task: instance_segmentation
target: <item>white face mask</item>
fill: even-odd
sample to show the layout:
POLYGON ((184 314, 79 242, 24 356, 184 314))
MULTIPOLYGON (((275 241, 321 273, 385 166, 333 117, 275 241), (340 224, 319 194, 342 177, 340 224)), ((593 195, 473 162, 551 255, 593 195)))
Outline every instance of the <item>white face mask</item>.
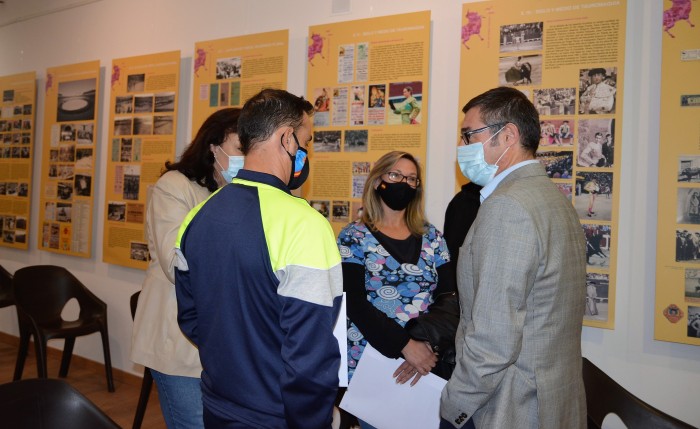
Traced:
POLYGON ((484 145, 492 139, 506 127, 504 125, 495 133, 484 142, 475 142, 468 145, 457 147, 457 161, 464 176, 477 185, 484 186, 490 182, 495 176, 498 169, 498 163, 510 147, 508 147, 498 159, 494 165, 489 164, 485 161, 484 154, 484 145))
POLYGON ((227 183, 230 183, 237 174, 239 170, 243 167, 244 161, 244 156, 231 156, 226 153, 221 146, 216 146, 229 158, 228 163, 228 169, 223 169, 223 166, 215 159, 216 163, 218 164, 221 169, 220 172, 223 177, 227 183))

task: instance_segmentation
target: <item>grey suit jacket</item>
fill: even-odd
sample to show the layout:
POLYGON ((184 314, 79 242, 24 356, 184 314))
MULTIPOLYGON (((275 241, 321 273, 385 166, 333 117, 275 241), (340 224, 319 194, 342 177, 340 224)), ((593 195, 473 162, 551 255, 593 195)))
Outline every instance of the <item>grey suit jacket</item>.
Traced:
POLYGON ((459 428, 471 417, 477 428, 546 428, 559 429, 584 428, 586 424, 585 395, 581 370, 581 333, 585 299, 585 240, 580 222, 571 204, 548 178, 540 163, 525 165, 510 173, 483 203, 460 251, 457 270, 461 310, 461 319, 456 336, 457 367, 441 395, 441 416, 459 428))

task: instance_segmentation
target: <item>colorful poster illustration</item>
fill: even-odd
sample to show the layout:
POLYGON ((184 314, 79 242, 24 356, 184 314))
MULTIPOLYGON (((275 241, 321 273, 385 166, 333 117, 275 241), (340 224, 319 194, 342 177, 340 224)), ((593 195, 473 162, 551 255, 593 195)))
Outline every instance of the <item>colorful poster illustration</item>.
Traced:
POLYGON ((41 181, 40 196, 38 249, 87 258, 91 257, 93 230, 94 184, 97 144, 95 136, 99 114, 100 66, 99 60, 47 69, 45 96, 41 181))
POLYGON ((201 42, 195 44, 193 71, 194 75, 192 137, 194 137, 202 123, 216 110, 227 107, 242 107, 246 100, 264 88, 272 88, 287 89, 288 48, 289 30, 276 31, 201 42))
MULTIPOLYGON (((626 2, 540 1, 535 6, 530 3, 495 0, 464 4, 462 10, 460 82, 459 110, 473 97, 496 86, 511 86, 525 93, 535 105, 540 115, 541 137, 537 158, 545 167, 548 175, 566 197, 571 201, 579 216, 587 244, 587 269, 585 326, 614 329, 617 234, 623 97, 626 2)), ((463 175, 456 169, 458 185, 465 183, 463 175)))
POLYGON ((428 96, 430 33, 430 11, 351 21, 310 27, 307 52, 307 98, 313 103, 315 111, 313 118, 314 127, 313 140, 310 146, 310 175, 301 193, 332 225, 336 234, 348 223, 358 218, 362 208, 361 197, 372 163, 387 152, 398 149, 415 155, 425 168, 427 145, 428 96))
POLYGON ((29 229, 32 176, 32 169, 34 154, 35 128, 36 72, 30 72, 0 77, 0 91, 2 95, 2 104, 0 104, 0 229, 2 233, 1 246, 27 250, 29 229))
POLYGON ((700 5, 690 0, 664 0, 663 19, 660 109, 659 176, 655 313, 655 339, 694 345, 700 345, 700 125, 700 25, 700 5))
POLYGON ((113 60, 111 71, 111 88, 106 179, 103 251, 104 262, 135 268, 146 269, 150 258, 145 231, 146 208, 148 192, 163 172, 165 161, 175 161, 180 54, 179 50, 162 53, 113 60))

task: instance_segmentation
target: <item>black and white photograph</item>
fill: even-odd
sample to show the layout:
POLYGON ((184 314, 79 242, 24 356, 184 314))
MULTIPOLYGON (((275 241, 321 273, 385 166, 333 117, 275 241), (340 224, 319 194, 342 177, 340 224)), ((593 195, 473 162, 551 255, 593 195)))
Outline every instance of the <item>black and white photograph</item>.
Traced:
POLYGON ((578 150, 577 165, 584 167, 593 167, 608 168, 614 166, 614 141, 615 119, 582 119, 578 121, 577 137, 578 143, 578 150))
POLYGON ((58 83, 58 97, 57 122, 76 121, 92 120, 95 119, 96 87, 97 81, 94 77, 90 79, 62 82, 58 83))
POLYGON ((31 130, 32 128, 32 126, 31 119, 24 119, 22 122, 22 130, 31 130))
POLYGON ((58 160, 61 162, 75 162, 75 144, 70 143, 66 144, 59 144, 58 160))
POLYGON ((76 174, 74 184, 75 192, 76 196, 87 197, 91 196, 91 176, 87 174, 76 174))
POLYGON ((127 80, 127 92, 140 92, 144 91, 145 85, 145 74, 131 74, 133 75, 128 75, 127 80))
POLYGON ((613 173, 583 172, 579 171, 576 175, 574 206, 581 220, 594 220, 611 221, 612 215, 613 198, 612 194, 613 184, 613 173))
POLYGON ((541 50, 543 46, 543 22, 534 22, 532 23, 526 23, 506 25, 500 27, 500 53, 520 51, 524 51, 541 50))
POLYGON ((22 216, 17 216, 16 219, 16 223, 15 228, 19 230, 26 230, 27 228, 27 218, 22 216))
POLYGON ((548 151, 544 152, 536 152, 536 159, 545 167, 548 177, 552 179, 570 179, 571 177, 573 160, 573 151, 548 151))
POLYGON ((575 115, 575 109, 576 92, 575 88, 544 88, 542 89, 533 89, 533 96, 534 98, 533 103, 541 116, 558 115, 575 115))
POLYGON ((688 325, 687 336, 693 338, 700 338, 700 306, 688 306, 688 325))
POLYGON ((126 212, 126 203, 114 201, 110 201, 108 204, 108 217, 107 215, 108 220, 113 221, 125 222, 126 212))
POLYGON ((155 94, 155 99, 154 112, 174 112, 175 106, 175 92, 166 92, 164 93, 159 93, 155 94))
POLYGON ((6 183, 4 182, 0 182, 0 195, 5 195, 6 193, 6 183))
POLYGON ((77 145, 92 145, 94 141, 94 132, 93 134, 94 127, 94 123, 88 123, 84 124, 78 124, 76 127, 77 145))
POLYGON ((608 317, 609 279, 609 275, 601 273, 587 273, 586 278, 586 304, 584 312, 584 320, 599 321, 607 321, 608 317))
POLYGON ((499 85, 504 86, 510 86, 541 85, 542 81, 542 55, 526 55, 524 56, 515 56, 501 57, 499 60, 499 85))
POLYGON ((313 143, 313 152, 340 152, 341 140, 341 130, 333 130, 331 131, 318 131, 314 132, 313 143))
POLYGON ((58 167, 58 176, 57 174, 58 179, 63 180, 72 180, 74 176, 74 165, 72 164, 59 164, 58 167))
POLYGON ((134 96, 134 113, 153 113, 153 102, 154 104, 153 94, 140 94, 134 96))
POLYGON ((617 67, 593 67, 589 69, 581 69, 579 72, 579 114, 610 114, 615 113, 616 95, 617 67))
POLYGON ((24 115, 31 115, 32 113, 32 105, 30 104, 25 104, 24 106, 23 104, 22 113, 24 115))
POLYGON ((219 80, 223 79, 240 78, 242 73, 241 72, 241 57, 233 57, 231 58, 221 58, 217 59, 216 66, 216 79, 219 80))
POLYGON ((311 200, 310 203, 311 207, 318 211, 325 218, 330 220, 330 201, 324 200, 311 200))
POLYGON ((115 103, 115 114, 128 114, 133 113, 133 95, 128 95, 126 96, 116 96, 115 103))
POLYGON ((56 202, 56 220, 60 222, 72 222, 72 204, 68 203, 56 202))
POLYGON ((685 269, 685 302, 700 302, 700 269, 685 269))
POLYGON ((121 138, 120 156, 119 161, 122 162, 132 162, 132 152, 133 142, 132 138, 121 138))
POLYGON ((16 220, 14 216, 5 215, 3 220, 2 229, 5 230, 14 230, 15 228, 15 224, 16 220))
POLYGON ((73 182, 58 182, 57 195, 58 199, 63 200, 71 200, 73 195, 73 182))
POLYGON ((688 228, 686 229, 676 228, 676 252, 675 260, 678 262, 687 262, 700 263, 700 229, 696 229, 688 228))
POLYGON ((26 243, 26 239, 27 239, 26 235, 26 231, 22 231, 16 230, 14 231, 15 235, 15 243, 26 243))
POLYGON ((24 182, 20 182, 18 185, 18 189, 17 194, 18 197, 27 197, 28 195, 28 191, 29 187, 28 183, 24 182))
POLYGON ((349 201, 333 201, 332 206, 332 222, 339 222, 346 223, 349 221, 350 205, 349 201))
POLYGON ((172 135, 174 131, 173 116, 171 115, 159 116, 161 115, 157 115, 153 117, 153 134, 158 135, 172 135))
POLYGON ((15 182, 8 182, 6 185, 6 195, 9 196, 17 196, 18 192, 18 184, 15 182))
POLYGON ((150 260, 150 256, 147 243, 141 242, 130 242, 130 259, 140 261, 146 262, 150 260))
POLYGON ((611 234, 611 226, 599 224, 582 224, 582 226, 586 240, 586 250, 587 266, 593 268, 609 268, 610 256, 611 234))
POLYGON ((21 136, 21 144, 25 145, 29 145, 31 142, 31 134, 29 133, 22 133, 21 136))
POLYGON ((123 181, 123 199, 128 200, 139 200, 140 175, 124 174, 123 181))
POLYGON ((700 188, 686 188, 682 187, 677 189, 677 212, 676 223, 685 224, 700 224, 700 188))
POLYGON ((125 135, 132 135, 132 118, 130 117, 128 118, 118 118, 114 120, 114 136, 125 135))
POLYGON ((572 147, 573 145, 574 120, 553 120, 549 119, 547 120, 540 121, 540 139, 539 146, 567 146, 572 147))
POLYGON ((14 89, 6 89, 8 90, 3 90, 3 103, 5 103, 12 102, 14 99, 14 89))
POLYGON ((76 132, 74 124, 61 124, 60 129, 60 141, 74 141, 76 137, 76 132))
POLYGON ((678 182, 700 183, 700 156, 684 155, 679 156, 678 182))
POLYGON ((153 134, 153 116, 135 116, 134 118, 134 122, 133 135, 149 135, 153 134))
POLYGON ((365 130, 346 130, 344 133, 345 138, 344 145, 344 152, 367 152, 368 148, 368 130, 364 129, 365 130))

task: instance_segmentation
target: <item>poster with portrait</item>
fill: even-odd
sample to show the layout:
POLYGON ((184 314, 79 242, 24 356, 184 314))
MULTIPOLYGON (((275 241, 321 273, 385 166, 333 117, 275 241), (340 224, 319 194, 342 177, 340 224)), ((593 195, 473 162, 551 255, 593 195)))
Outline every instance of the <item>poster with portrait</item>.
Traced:
MULTIPOLYGON (((537 159, 544 165, 548 175, 576 209, 589 245, 600 245, 600 250, 589 254, 587 268, 588 290, 598 309, 587 312, 583 319, 586 326, 614 329, 617 232, 619 193, 619 163, 623 101, 624 41, 626 22, 626 1, 594 2, 544 0, 536 4, 503 0, 465 3, 462 8, 459 110, 474 96, 497 86, 511 86, 521 91, 533 102, 540 116, 540 139, 537 159), (594 287, 601 290, 593 298, 594 287)), ((456 166, 457 187, 467 182, 456 166)))
POLYGON ((253 95, 265 88, 287 89, 288 48, 289 30, 274 31, 200 42, 195 43, 193 66, 193 102, 192 139, 201 125, 214 111, 229 107, 240 107, 253 95))
POLYGON ((348 223, 357 218, 362 209, 361 198, 372 163, 387 152, 394 150, 410 152, 425 166, 427 142, 430 42, 430 11, 412 13, 315 26, 309 28, 307 52, 307 98, 314 106, 314 131, 310 148, 310 175, 301 193, 331 224, 336 234, 348 223))
POLYGON ((91 257, 94 198, 93 180, 95 176, 97 143, 95 134, 98 128, 97 118, 99 118, 100 65, 99 60, 47 69, 46 85, 43 89, 45 94, 40 196, 38 249, 87 258, 91 257))
POLYGON ((695 0, 664 0, 662 31, 662 51, 660 107, 659 175, 656 275, 656 288, 654 314, 654 339, 700 346, 700 126, 700 70, 700 28, 697 24, 700 20, 700 7, 695 0))
MULTIPOLYGON (((132 268, 146 269, 150 259, 145 231, 146 206, 149 188, 153 186, 163 171, 165 162, 175 160, 180 62, 180 51, 167 52, 113 60, 111 67, 108 140, 105 199, 104 206, 103 261, 132 268)), ((76 174, 74 193, 79 194, 84 185, 76 174)))
POLYGON ((2 104, 0 104, 0 227, 2 235, 0 246, 28 250, 28 243, 32 182, 32 168, 34 156, 35 140, 34 135, 36 113, 35 109, 36 97, 36 72, 28 72, 14 75, 0 76, 0 93, 2 93, 2 104))

